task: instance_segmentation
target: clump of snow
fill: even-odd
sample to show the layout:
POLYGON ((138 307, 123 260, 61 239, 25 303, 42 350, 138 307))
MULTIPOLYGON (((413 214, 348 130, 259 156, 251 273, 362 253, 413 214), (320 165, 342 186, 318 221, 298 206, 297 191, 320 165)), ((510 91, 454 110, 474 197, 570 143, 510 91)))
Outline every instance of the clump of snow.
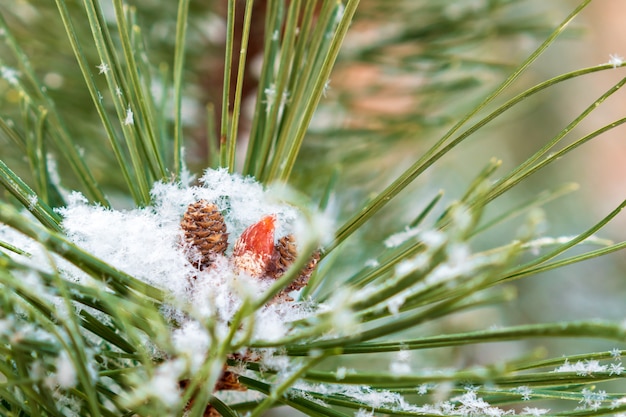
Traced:
POLYGON ((599 360, 592 360, 578 361, 572 365, 566 358, 564 364, 554 370, 554 372, 573 372, 580 376, 591 376, 595 373, 601 372, 605 372, 609 369, 608 365, 600 364, 599 360))
POLYGON ((385 246, 388 248, 398 247, 403 243, 408 240, 419 235, 421 231, 417 228, 406 228, 404 231, 394 234, 388 237, 384 242, 385 246))
POLYGON ((177 406, 181 396, 181 392, 179 382, 186 366, 185 361, 178 359, 165 361, 157 366, 149 379, 141 384, 129 395, 122 394, 123 402, 130 406, 141 403, 149 399, 155 399, 161 402, 163 406, 169 409, 177 406))
MULTIPOLYGON (((245 299, 258 299, 271 284, 271 280, 255 279, 234 269, 230 259, 235 241, 247 228, 269 214, 276 219, 275 239, 293 233, 297 243, 318 239, 326 231, 314 230, 315 236, 307 236, 302 213, 297 208, 278 199, 272 190, 268 190, 251 178, 229 173, 223 169, 206 171, 198 186, 186 186, 168 183, 156 183, 151 190, 152 204, 147 207, 121 211, 89 204, 81 194, 73 193, 67 206, 59 210, 63 218, 62 226, 70 240, 85 250, 115 267, 151 285, 164 290, 169 297, 167 303, 176 306, 185 306, 197 318, 216 320, 218 334, 226 332, 228 323, 245 299), (229 245, 224 256, 217 257, 211 267, 200 270, 190 263, 182 243, 181 219, 189 204, 200 200, 205 200, 216 204, 224 218, 229 238, 229 245)), ((279 302, 262 309, 256 314, 254 336, 266 340, 275 340, 285 335, 287 328, 285 323, 310 314, 310 306, 292 303, 286 308, 279 302)), ((176 340, 183 341, 190 337, 188 327, 180 326, 174 335, 176 340)), ((65 271, 69 279, 79 281, 84 278, 78 270, 65 271)), ((163 311, 179 322, 175 307, 163 311)), ((197 346, 208 346, 209 340, 202 340, 197 346)))
POLYGON ((513 389, 511 390, 521 395, 522 399, 525 401, 527 401, 531 399, 533 392, 531 388, 527 386, 520 386, 513 389))
POLYGON ((59 356, 56 363, 56 374, 58 383, 60 387, 65 388, 69 388, 75 385, 77 380, 76 371, 75 367, 66 351, 62 351, 59 356))
POLYGON ((610 64, 614 67, 612 68, 616 68, 623 65, 624 61, 624 58, 617 54, 610 54, 608 64, 610 64))
POLYGON ((587 388, 583 388, 581 392, 583 396, 579 402, 582 409, 587 409, 596 410, 601 407, 603 402, 607 400, 607 393, 603 390, 595 391, 587 388))
POLYGON ((522 411, 524 414, 535 417, 542 416, 546 414, 550 411, 549 409, 545 409, 533 407, 525 407, 522 411))
POLYGON ((457 411, 461 416, 476 416, 480 415, 497 417, 514 414, 515 413, 511 410, 506 411, 497 407, 492 406, 483 399, 479 397, 473 390, 469 390, 469 391, 460 396, 454 398, 451 400, 458 402, 457 411))
POLYGON ((396 353, 394 360, 389 364, 389 369, 390 373, 397 375, 407 375, 412 372, 411 363, 411 358, 410 351, 402 350, 396 353))

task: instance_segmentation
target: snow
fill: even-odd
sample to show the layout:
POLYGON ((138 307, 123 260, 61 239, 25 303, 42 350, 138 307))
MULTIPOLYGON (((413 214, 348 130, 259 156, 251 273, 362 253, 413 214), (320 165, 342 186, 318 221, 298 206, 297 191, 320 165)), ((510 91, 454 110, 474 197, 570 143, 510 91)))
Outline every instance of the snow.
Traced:
POLYGON ((554 370, 554 372, 574 372, 580 376, 590 376, 594 373, 601 372, 607 372, 608 368, 608 365, 603 365, 597 360, 593 360, 577 361, 576 363, 572 364, 566 359, 564 364, 554 370))
POLYGON ((419 235, 421 231, 419 228, 406 228, 404 231, 394 234, 388 237, 384 242, 385 246, 388 248, 398 247, 399 246, 410 239, 419 235))
POLYGON ((76 370, 73 363, 71 359, 66 351, 62 351, 57 358, 56 365, 56 375, 55 382, 62 388, 69 388, 74 387, 77 381, 77 377, 76 370))
MULTIPOLYGON (((165 292, 166 296, 161 313, 174 324, 171 333, 174 349, 194 366, 202 363, 213 340, 208 335, 206 323, 213 325, 212 337, 220 338, 227 334, 230 320, 246 299, 249 303, 259 299, 274 281, 267 278, 259 279, 237 271, 231 259, 234 243, 244 230, 265 216, 272 215, 276 220, 275 240, 290 233, 294 235, 298 246, 333 238, 329 221, 316 222, 322 218, 316 213, 306 213, 309 220, 297 206, 284 201, 294 196, 272 189, 267 189, 253 179, 219 169, 206 171, 197 185, 191 186, 161 182, 154 184, 151 191, 152 203, 146 207, 118 210, 90 204, 82 194, 74 192, 69 195, 67 206, 57 210, 62 217, 62 226, 69 240, 80 248, 118 269, 165 292), (223 256, 217 257, 212 266, 201 271, 189 262, 185 248, 182 244, 181 219, 188 205, 202 199, 215 203, 223 215, 229 236, 229 245, 223 256), (314 229, 309 223, 316 221, 314 229)), ((278 300, 258 310, 252 319, 243 324, 253 326, 249 334, 255 339, 275 341, 286 335, 289 329, 289 322, 310 316, 319 309, 311 304, 278 300)), ((78 268, 57 256, 52 257, 36 242, 0 224, 0 240, 7 241, 29 253, 28 258, 11 253, 17 259, 43 271, 51 272, 56 266, 64 279, 86 285, 101 285, 78 268)), ((60 299, 48 293, 43 286, 37 274, 31 273, 23 277, 33 288, 41 287, 41 295, 60 306, 60 299)))
MULTIPOLYGON (((151 206, 129 210, 114 210, 88 204, 80 194, 74 194, 67 207, 58 210, 63 218, 62 226, 71 240, 85 250, 121 270, 143 281, 166 291, 169 296, 169 302, 175 305, 189 305, 196 315, 206 318, 218 318, 221 323, 227 323, 240 306, 243 299, 259 297, 272 283, 238 274, 229 260, 234 242, 244 229, 270 214, 276 218, 276 237, 284 236, 297 228, 302 216, 295 207, 280 201, 253 179, 231 174, 223 170, 208 170, 200 180, 200 185, 187 187, 179 184, 158 183, 153 186, 151 193, 153 202, 151 206), (215 203, 223 214, 229 236, 229 246, 224 257, 218 258, 210 269, 199 271, 189 262, 181 242, 180 220, 188 205, 202 199, 215 203)), ((272 340, 282 337, 286 330, 284 323, 287 316, 301 317, 300 310, 294 306, 290 309, 269 308, 257 315, 257 336, 272 340)))

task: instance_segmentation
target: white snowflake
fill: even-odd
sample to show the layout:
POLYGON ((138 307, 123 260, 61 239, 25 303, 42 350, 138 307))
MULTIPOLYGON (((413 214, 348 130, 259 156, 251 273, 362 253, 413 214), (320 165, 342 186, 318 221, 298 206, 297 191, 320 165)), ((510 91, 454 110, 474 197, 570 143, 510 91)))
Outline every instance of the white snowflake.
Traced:
POLYGON ((4 66, 3 66, 1 67, 0 68, 0 76, 5 79, 8 83, 12 85, 16 85, 18 84, 18 80, 19 72, 16 70, 12 68, 4 66))
POLYGON ((624 367, 621 362, 617 363, 611 363, 608 368, 609 374, 610 376, 614 375, 618 376, 622 374, 625 368, 624 367))
POLYGON ((125 124, 123 125, 133 125, 134 123, 134 115, 132 110, 129 105, 126 111, 126 116, 123 123, 125 124))
POLYGON ((482 415, 492 417, 499 417, 512 414, 511 412, 495 407, 493 407, 483 399, 477 396, 476 392, 472 390, 458 397, 452 399, 460 403, 457 411, 460 415, 466 417, 482 415))
POLYGON ((597 391, 593 391, 589 389, 585 388, 581 392, 583 396, 579 402, 583 408, 588 409, 596 410, 602 406, 602 402, 607 399, 607 393, 603 390, 597 391))
POLYGON ((55 362, 56 371, 53 377, 51 382, 58 384, 59 387, 64 388, 70 388, 75 386, 77 381, 77 373, 73 363, 70 357, 66 351, 62 351, 57 358, 55 362))
POLYGON ((101 62, 97 67, 99 71, 99 74, 106 74, 110 69, 109 65, 107 63, 103 62, 101 62))
POLYGON ((624 58, 619 55, 615 54, 610 54, 608 64, 610 64, 614 67, 612 68, 616 68, 624 63, 624 58))
POLYGON ((423 395, 427 394, 430 387, 430 385, 426 383, 419 385, 416 390, 416 391, 419 395, 423 395))
POLYGON ((328 91, 331 89, 330 84, 331 80, 329 79, 327 79, 324 85, 322 94, 323 94, 324 97, 326 97, 328 91))
POLYGON ((594 360, 578 361, 574 364, 570 364, 568 360, 566 359, 564 364, 553 371, 556 372, 574 372, 580 376, 590 376, 594 373, 601 372, 607 372, 609 366, 605 365, 601 365, 598 360, 594 360))
POLYGON ((547 409, 544 409, 532 407, 526 407, 521 411, 525 414, 535 417, 541 416, 546 414, 551 410, 547 409))
POLYGON ((403 243, 409 239, 416 236, 420 233, 420 229, 416 228, 406 228, 404 231, 396 233, 390 236, 384 241, 384 245, 388 248, 398 247, 403 243))
POLYGON ((531 388, 527 386, 520 386, 513 389, 511 390, 516 393, 520 394, 523 400, 526 401, 530 400, 533 392, 531 388))

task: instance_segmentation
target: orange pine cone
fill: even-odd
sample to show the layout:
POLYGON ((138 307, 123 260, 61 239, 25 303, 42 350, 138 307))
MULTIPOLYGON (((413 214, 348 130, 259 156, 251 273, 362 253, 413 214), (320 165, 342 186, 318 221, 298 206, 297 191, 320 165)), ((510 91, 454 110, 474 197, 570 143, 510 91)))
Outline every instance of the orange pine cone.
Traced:
POLYGON ((260 278, 264 276, 274 250, 275 217, 271 215, 263 217, 259 222, 247 227, 236 242, 233 249, 233 263, 238 270, 254 277, 260 278))

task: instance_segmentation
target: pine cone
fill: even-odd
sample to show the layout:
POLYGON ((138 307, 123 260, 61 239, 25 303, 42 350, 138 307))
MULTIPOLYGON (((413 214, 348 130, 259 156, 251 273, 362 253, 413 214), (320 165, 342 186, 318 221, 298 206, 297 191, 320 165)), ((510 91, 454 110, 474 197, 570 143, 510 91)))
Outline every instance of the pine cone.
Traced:
POLYGON ((259 222, 247 227, 236 242, 233 249, 233 264, 238 271, 243 272, 253 277, 260 278, 264 276, 271 258, 274 248, 275 217, 271 215, 263 217, 259 222))
POLYGON ((315 251, 311 256, 308 263, 305 266, 300 273, 298 277, 287 286, 284 291, 289 292, 301 289, 308 284, 309 279, 318 263, 320 259, 321 255, 319 251, 315 251))
MULTIPOLYGON (((267 276, 274 279, 280 278, 294 262, 297 256, 297 251, 294 236, 290 234, 279 239, 276 245, 270 262, 267 269, 267 276)), ((302 288, 307 285, 308 281, 316 266, 320 258, 320 253, 316 250, 312 255, 310 260, 300 273, 298 277, 287 286, 281 293, 285 294, 302 288)))
POLYGON ((228 235, 224 219, 216 205, 205 200, 200 200, 189 205, 185 213, 181 222, 181 227, 184 232, 184 242, 199 253, 200 257, 198 260, 196 253, 189 252, 188 259, 198 267, 198 269, 203 270, 210 266, 216 255, 220 255, 224 253, 228 245, 228 235))
POLYGON ((293 263, 297 256, 297 251, 294 238, 292 234, 290 234, 279 239, 274 248, 271 260, 267 268, 267 276, 274 279, 280 278, 293 263))

